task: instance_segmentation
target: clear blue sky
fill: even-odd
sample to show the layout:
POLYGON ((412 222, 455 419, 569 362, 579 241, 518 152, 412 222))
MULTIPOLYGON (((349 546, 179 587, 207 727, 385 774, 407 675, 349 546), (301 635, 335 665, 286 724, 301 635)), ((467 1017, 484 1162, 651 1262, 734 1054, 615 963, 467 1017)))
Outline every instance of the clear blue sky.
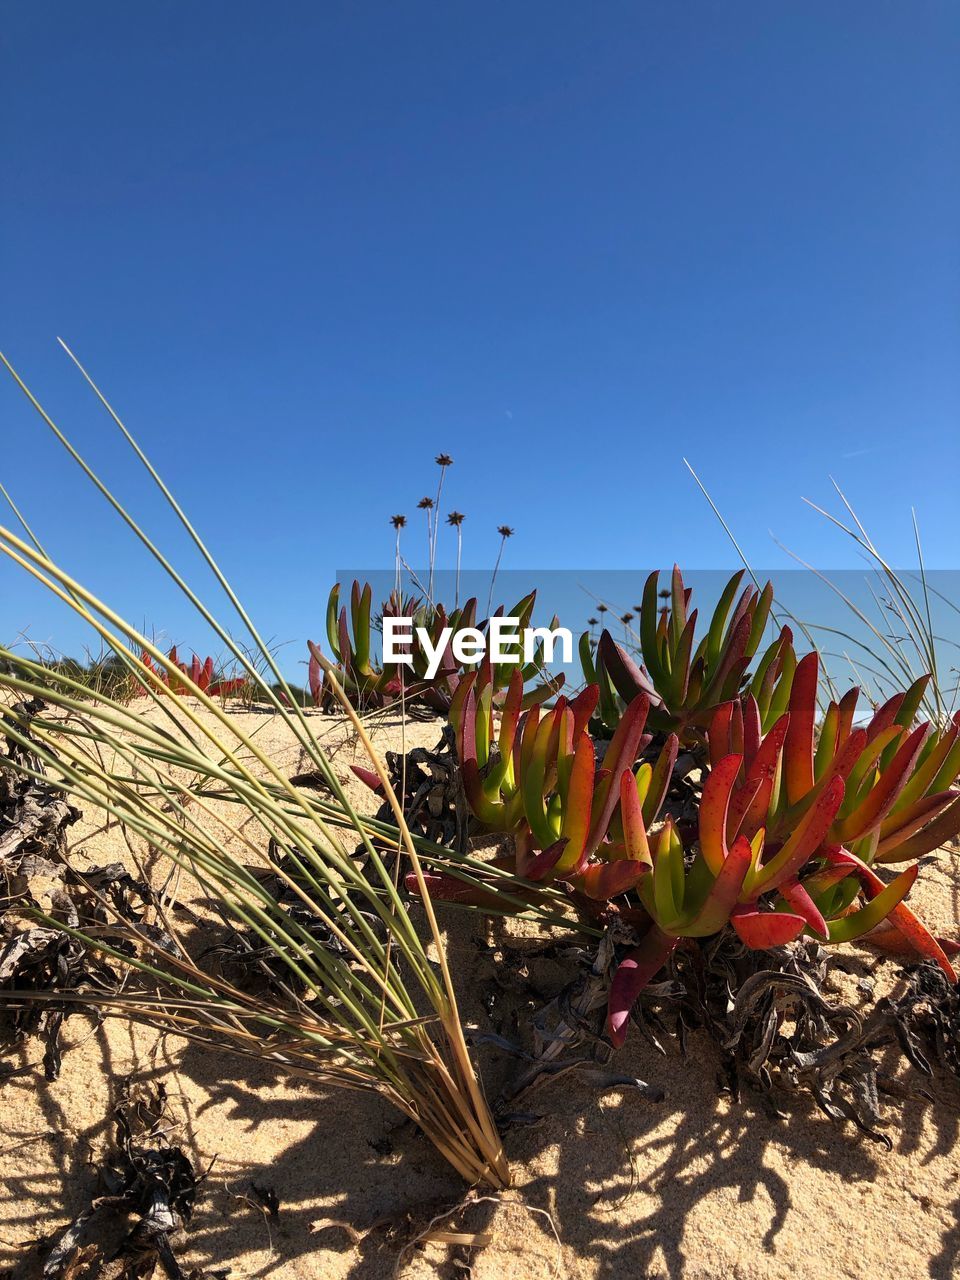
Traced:
MULTIPOLYGON (((852 550, 799 500, 828 500, 833 473, 895 561, 911 560, 910 505, 916 505, 930 564, 955 567, 960 389, 960 8, 953 2, 496 4, 379 3, 7 4, 0 34, 0 123, 4 171, 0 218, 0 344, 56 416, 159 532, 165 524, 54 339, 63 334, 152 452, 271 635, 298 641, 320 631, 325 593, 336 566, 389 563, 392 512, 409 513, 435 482, 434 452, 450 451, 449 499, 466 512, 464 563, 490 565, 501 521, 516 526, 509 566, 629 568, 677 559, 695 569, 735 559, 680 462, 689 455, 758 565, 784 564, 767 530, 820 564, 854 564, 852 550)), ((0 383, 1 475, 53 552, 132 615, 190 644, 188 617, 84 491, 11 385, 0 383)), ((0 637, 8 642, 22 625, 71 649, 75 633, 7 568, 0 568, 0 637)))

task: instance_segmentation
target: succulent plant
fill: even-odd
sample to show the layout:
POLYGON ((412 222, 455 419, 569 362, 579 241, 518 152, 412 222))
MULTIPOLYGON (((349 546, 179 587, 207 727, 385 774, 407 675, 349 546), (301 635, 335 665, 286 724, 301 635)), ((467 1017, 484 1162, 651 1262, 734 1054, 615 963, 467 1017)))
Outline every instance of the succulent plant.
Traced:
MULTIPOLYGON (((477 599, 472 598, 448 614, 442 604, 432 606, 421 600, 401 597, 394 591, 383 607, 380 616, 412 618, 413 632, 407 649, 412 662, 384 664, 374 661, 374 623, 372 613, 372 588, 368 582, 362 589, 356 580, 351 589, 350 613, 340 605, 340 585, 335 583, 329 595, 326 618, 327 639, 338 681, 355 706, 370 708, 387 706, 402 694, 443 713, 448 710, 465 671, 476 670, 478 663, 469 667, 455 658, 449 642, 442 651, 438 669, 429 676, 430 658, 417 630, 423 627, 435 651, 446 627, 454 633, 467 628, 486 629, 488 622, 477 624, 477 599)), ((518 653, 516 661, 498 663, 493 672, 495 691, 500 701, 515 672, 520 671, 524 685, 544 675, 544 647, 540 644, 527 664, 518 653)), ((309 685, 316 706, 332 705, 324 677, 324 659, 316 645, 310 644, 309 685)), ((507 615, 502 605, 493 616, 517 617, 520 631, 530 626, 536 601, 535 590, 516 603, 507 615)), ((564 685, 563 673, 527 692, 524 705, 545 700, 564 685)))
MULTIPOLYGON (((179 659, 177 647, 173 645, 168 654, 165 668, 161 669, 156 666, 148 653, 144 652, 141 658, 143 665, 174 693, 182 696, 198 691, 212 697, 224 697, 240 692, 248 682, 243 678, 229 678, 217 677, 213 658, 209 655, 202 663, 195 653, 189 666, 179 659)), ((146 689, 141 686, 141 692, 146 694, 146 689)))
MULTIPOLYGON (((590 685, 569 702, 561 695, 553 707, 543 710, 535 703, 524 712, 522 672, 514 671, 498 719, 495 715, 495 686, 490 664, 485 661, 479 671, 465 676, 451 709, 467 802, 481 829, 511 834, 514 841, 513 869, 533 884, 564 881, 585 911, 631 888, 651 867, 644 841, 644 824, 656 820, 676 759, 677 739, 668 740, 655 764, 645 763, 635 770, 636 758, 650 740, 643 730, 650 703, 641 696, 630 705, 600 761, 587 726, 597 704, 598 688, 590 685)), ((447 894, 441 878, 430 889, 464 900, 461 882, 449 882, 447 894)))
MULTIPOLYGON (((825 943, 849 943, 886 921, 916 953, 936 961, 952 982, 956 979, 944 949, 904 903, 919 871, 915 861, 887 884, 871 868, 875 859, 929 846, 944 814, 957 814, 957 793, 941 788, 960 768, 960 724, 932 738, 928 726, 911 727, 923 691, 921 682, 878 709, 866 729, 853 727, 854 696, 830 705, 818 739, 815 720, 818 668, 815 654, 798 664, 788 705, 767 730, 754 691, 719 706, 705 735, 709 759, 694 838, 687 848, 674 817, 658 822, 678 759, 679 737, 670 733, 655 760, 636 763, 652 747, 650 698, 642 691, 626 705, 602 758, 589 727, 603 692, 591 684, 573 699, 523 713, 521 679, 515 672, 498 717, 493 673, 488 663, 462 680, 451 708, 467 801, 479 828, 512 836, 514 852, 498 858, 498 866, 527 878, 532 892, 541 884, 562 883, 578 910, 596 919, 612 909, 641 932, 641 942, 624 957, 611 984, 607 1028, 614 1045, 623 1041, 633 1003, 682 939, 711 936, 730 925, 748 948, 766 949, 808 934, 825 943)), ((495 904, 496 894, 434 871, 431 892, 482 908, 495 904)))
POLYGON ((926 676, 878 707, 865 726, 854 725, 860 690, 853 688, 838 701, 831 701, 817 727, 818 655, 811 652, 797 666, 787 710, 764 734, 756 699, 751 694, 717 708, 708 735, 710 759, 715 764, 731 751, 741 753, 743 764, 735 786, 728 824, 728 839, 742 833, 750 837, 763 826, 769 840, 781 839, 835 778, 843 782, 843 797, 827 837, 829 843, 846 846, 866 863, 904 861, 929 852, 960 831, 960 792, 954 788, 960 773, 960 715, 941 733, 928 723, 913 725, 928 680, 926 676))
POLYGON ((825 943, 850 942, 887 920, 908 940, 913 950, 936 961, 952 982, 957 979, 942 947, 904 903, 919 871, 915 862, 886 885, 861 858, 831 838, 845 803, 845 782, 837 773, 829 774, 782 841, 769 841, 762 825, 749 837, 742 829, 750 798, 765 787, 768 771, 755 771, 746 787, 736 788, 745 763, 743 755, 735 753, 718 758, 706 779, 700 804, 698 844, 690 861, 671 819, 647 840, 653 869, 633 887, 650 921, 639 944, 622 960, 611 985, 608 1009, 608 1033, 615 1046, 624 1042, 632 1004, 683 938, 710 936, 729 923, 746 946, 758 950, 790 942, 806 932, 825 943))
MULTIPOLYGON (((737 599, 744 572, 734 573, 721 594, 706 634, 695 644, 698 610, 690 610, 691 590, 685 587, 679 567, 674 567, 667 603, 660 607, 659 573, 648 576, 639 610, 642 667, 605 629, 594 651, 588 633, 581 638, 580 653, 586 679, 600 684, 600 718, 608 728, 614 727, 625 704, 641 692, 651 699, 650 727, 662 732, 676 732, 683 742, 700 742, 717 706, 741 694, 751 662, 758 653, 772 605, 773 591, 769 582, 760 591, 748 585, 737 599)), ((776 720, 785 708, 796 663, 790 628, 783 626, 778 637, 763 651, 748 685, 756 698, 764 728, 776 720)))
MULTIPOLYGON (((339 683, 352 703, 359 708, 383 707, 400 692, 400 681, 395 671, 384 669, 373 662, 372 589, 368 582, 362 588, 356 579, 351 588, 349 617, 346 606, 340 606, 340 583, 334 584, 329 595, 326 614, 326 633, 339 683)), ((315 705, 323 707, 335 705, 324 682, 323 664, 311 644, 308 673, 309 687, 315 705)))

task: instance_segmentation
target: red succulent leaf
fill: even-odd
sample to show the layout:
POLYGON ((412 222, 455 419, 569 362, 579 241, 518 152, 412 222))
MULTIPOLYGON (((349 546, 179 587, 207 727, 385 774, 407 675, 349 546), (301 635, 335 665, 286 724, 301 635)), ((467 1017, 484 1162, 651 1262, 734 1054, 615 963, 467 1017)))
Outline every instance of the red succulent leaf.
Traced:
POLYGON ((852 731, 853 722, 860 693, 859 687, 853 686, 840 700, 838 706, 839 718, 837 740, 837 748, 841 749, 852 731))
POLYGON ((596 777, 594 741, 584 732, 577 742, 572 766, 564 800, 562 834, 567 845, 567 852, 562 861, 562 870, 567 871, 579 868, 587 856, 587 842, 591 823, 596 777))
POLYGON ((224 697, 240 691, 245 687, 245 678, 239 677, 232 679, 216 682, 207 687, 206 693, 211 697, 224 697))
POLYGON ((678 943, 678 938, 663 933, 655 924, 651 925, 642 942, 624 958, 613 977, 609 993, 607 1027, 608 1035, 614 1046, 619 1048, 625 1040, 631 1007, 641 992, 656 975, 666 962, 678 943))
POLYGON ((735 701, 728 701, 717 707, 707 733, 710 767, 714 769, 723 757, 733 753, 732 736, 732 723, 735 705, 735 701))
POLYGON ((315 654, 311 648, 308 669, 308 680, 311 697, 315 705, 319 705, 322 696, 323 678, 323 670, 315 654))
POLYGON ((868 740, 873 741, 875 737, 886 729, 897 723, 897 717, 905 697, 905 693, 899 693, 894 695, 878 708, 867 726, 868 740))
POLYGON ((727 922, 735 908, 753 859, 753 852, 749 841, 740 836, 733 844, 700 909, 692 920, 683 926, 683 934, 690 936, 705 936, 718 932, 727 922))
POLYGON ((643 694, 638 694, 625 710, 618 727, 603 759, 603 770, 609 774, 612 781, 603 791, 602 800, 598 791, 594 806, 593 818, 585 846, 588 855, 594 851, 606 833, 620 797, 619 788, 619 778, 624 769, 632 772, 650 703, 649 699, 643 694))
POLYGON ((620 778, 620 807, 625 846, 628 858, 652 864, 643 813, 635 779, 632 773, 625 771, 620 778))
POLYGON ((793 880, 783 884, 780 891, 783 897, 796 913, 804 918, 808 927, 821 937, 825 939, 828 935, 828 929, 825 919, 803 884, 793 880))
POLYGON ((569 707, 573 714, 573 742, 577 742, 580 736, 586 729, 597 707, 600 691, 598 684, 588 684, 577 696, 570 701, 569 707))
MULTIPOLYGON (((957 982, 957 976, 949 960, 938 942, 904 902, 897 904, 887 918, 908 941, 917 954, 934 960, 952 983, 957 982)), ((869 866, 847 849, 834 846, 825 850, 826 858, 834 864, 854 868, 864 886, 874 897, 886 888, 884 883, 869 866)))
POLYGON ((840 777, 846 781, 860 757, 869 744, 869 737, 866 729, 859 728, 850 732, 846 737, 829 772, 831 776, 840 777))
MULTIPOLYGON (((478 886, 469 884, 451 875, 423 871, 423 878, 431 899, 459 903, 484 909, 502 909, 502 902, 496 892, 485 890, 478 886)), ((404 881, 407 891, 419 896, 419 883, 416 874, 411 872, 405 876, 404 881)))
POLYGON ((526 863, 524 870, 525 877, 534 882, 544 881, 558 865, 568 843, 567 838, 561 838, 553 843, 546 849, 532 856, 526 863))
POLYGON ((736 623, 729 635, 716 671, 711 680, 703 701, 708 701, 712 697, 722 693, 731 677, 744 670, 747 661, 744 657, 751 630, 751 620, 749 614, 744 613, 736 623))
POLYGON ((621 645, 615 641, 606 628, 601 634, 598 644, 598 657, 617 692, 628 704, 640 694, 646 696, 654 706, 662 701, 647 676, 621 645))
POLYGON ((727 843, 726 839, 727 817, 734 786, 742 763, 742 757, 736 753, 725 757, 711 770, 703 787, 699 815, 699 831, 700 847, 705 861, 714 875, 719 875, 727 856, 727 843))
POLYGON ((777 769, 789 724, 789 713, 785 713, 773 726, 761 743, 746 771, 744 782, 735 792, 731 799, 727 819, 727 836, 728 840, 736 837, 746 822, 746 832, 751 835, 765 823, 777 769))
MULTIPOLYGON (((889 954, 900 956, 916 955, 915 947, 888 918, 861 938, 863 943, 889 954)), ((936 941, 947 957, 953 957, 960 953, 960 943, 953 939, 937 936, 936 941)))
POLYGON ((634 888, 645 875, 649 873, 651 865, 647 862, 630 859, 620 859, 610 862, 592 864, 575 877, 571 877, 571 882, 575 888, 593 900, 607 901, 634 888))
POLYGON ((803 815, 790 837, 776 854, 761 868, 751 887, 751 893, 755 897, 760 893, 771 890, 794 878, 803 866, 822 845, 844 796, 844 785, 841 779, 833 778, 822 791, 811 808, 803 815))
POLYGON ((788 801, 792 805, 802 800, 814 786, 814 744, 819 668, 819 659, 815 650, 799 661, 794 676, 789 705, 790 719, 783 750, 784 766, 783 772, 788 801))
POLYGON ((517 668, 511 675, 501 714, 500 732, 498 741, 502 759, 507 759, 512 752, 520 717, 523 697, 523 676, 517 668))
POLYGON ((381 779, 376 772, 359 765, 353 764, 350 767, 355 776, 375 793, 383 793, 383 784, 381 779))
POLYGON ((730 920, 741 941, 748 947, 755 950, 764 950, 794 941, 802 932, 807 922, 802 916, 779 911, 763 911, 748 907, 739 907, 731 915, 730 920))
POLYGON ((760 711, 757 701, 752 694, 748 694, 742 704, 743 734, 743 750, 745 766, 750 767, 761 745, 762 729, 760 711))

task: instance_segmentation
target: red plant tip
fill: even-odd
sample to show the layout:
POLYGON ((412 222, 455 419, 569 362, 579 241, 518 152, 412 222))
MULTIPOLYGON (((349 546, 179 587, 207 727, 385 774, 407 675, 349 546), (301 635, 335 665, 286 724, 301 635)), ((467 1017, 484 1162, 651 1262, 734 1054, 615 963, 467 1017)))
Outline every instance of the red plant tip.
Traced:
POLYGON ((621 621, 624 625, 628 625, 634 618, 634 613, 628 612, 621 616, 621 621))
POLYGON ((439 453, 435 459, 437 465, 443 468, 449 467, 453 463, 453 459, 449 454, 443 453, 439 453))
POLYGON ((390 517, 390 521, 395 530, 399 530, 406 526, 406 516, 404 515, 396 514, 390 517))
POLYGON ((434 502, 431 497, 428 496, 421 499, 418 503, 418 509, 425 510, 423 509, 429 510, 433 508, 434 502))
POLYGON ((515 529, 507 525, 501 525, 497 527, 497 531, 504 540, 514 535, 515 529))
POLYGON ((451 511, 447 517, 447 523, 454 527, 460 527, 465 519, 465 514, 457 511, 451 511))
POLYGON ((375 793, 381 792, 384 787, 378 773, 353 763, 350 767, 355 776, 367 786, 375 793))

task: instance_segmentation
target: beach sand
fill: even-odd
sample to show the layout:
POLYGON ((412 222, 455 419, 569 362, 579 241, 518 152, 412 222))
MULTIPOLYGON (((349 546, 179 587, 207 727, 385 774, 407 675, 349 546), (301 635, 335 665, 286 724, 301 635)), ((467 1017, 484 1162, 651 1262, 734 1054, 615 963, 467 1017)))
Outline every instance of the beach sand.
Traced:
MULTIPOLYGON (((603 1093, 570 1075, 548 1083, 524 1105, 544 1118, 504 1136, 516 1186, 500 1201, 480 1200, 441 1220, 440 1228, 490 1237, 480 1250, 432 1242, 398 1257, 406 1241, 463 1197, 464 1187, 429 1144, 380 1099, 285 1081, 269 1070, 110 1019, 99 1025, 83 1014, 66 1021, 62 1073, 52 1084, 42 1080, 42 1047, 34 1038, 5 1061, 28 1069, 3 1081, 0 1096, 0 1275, 30 1276, 44 1254, 33 1241, 55 1238, 96 1192, 98 1157, 109 1145, 117 1082, 125 1076, 166 1086, 173 1120, 169 1141, 182 1145, 200 1170, 212 1164, 189 1231, 176 1242, 183 1269, 304 1280, 366 1280, 402 1276, 524 1280, 664 1277, 687 1280, 803 1280, 807 1277, 950 1277, 960 1255, 960 1153, 956 1148, 960 1085, 902 1073, 932 1097, 887 1110, 893 1149, 889 1153, 851 1128, 834 1126, 808 1099, 795 1102, 787 1119, 773 1120, 757 1098, 735 1103, 717 1090, 717 1054, 699 1034, 689 1038, 687 1056, 658 1054, 633 1030, 614 1067, 663 1088, 666 1099, 657 1105, 626 1089, 603 1093), (251 1190, 253 1185, 274 1190, 281 1206, 276 1220, 266 1217, 251 1190)), ((485 944, 503 933, 459 913, 447 915, 449 955, 467 1023, 490 1029, 483 996, 493 989, 523 1005, 510 980, 516 967, 485 944)), ((960 891, 954 854, 926 866, 910 900, 939 932, 958 934, 960 891)), ((70 832, 73 858, 82 867, 130 857, 121 835, 87 814, 70 832)), ((290 774, 299 768, 298 752, 278 718, 250 712, 236 720, 290 774)), ((314 722, 358 805, 375 808, 375 800, 347 769, 357 750, 341 721, 317 716, 314 722)), ((529 961, 529 976, 546 995, 558 991, 573 973, 556 960, 529 961)), ((414 722, 405 727, 406 746, 435 744, 440 725, 414 722)), ((501 1057, 487 1057, 483 1073, 491 1096, 514 1065, 501 1057)), ((399 748, 402 729, 387 718, 374 733, 378 748, 399 748)), ((895 980, 898 961, 885 959, 875 973, 880 991, 895 980)), ((852 969, 865 973, 878 963, 872 953, 852 950, 852 969)))

